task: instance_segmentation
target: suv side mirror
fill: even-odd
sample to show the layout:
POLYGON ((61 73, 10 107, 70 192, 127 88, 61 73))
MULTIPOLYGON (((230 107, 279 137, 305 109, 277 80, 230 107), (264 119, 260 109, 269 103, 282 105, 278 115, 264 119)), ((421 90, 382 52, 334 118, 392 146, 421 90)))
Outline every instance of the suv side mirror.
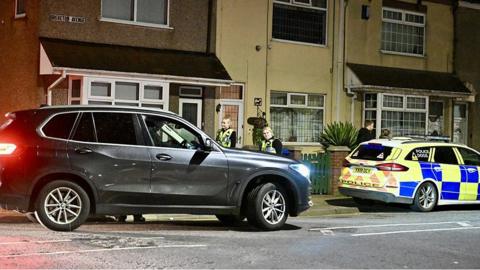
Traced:
POLYGON ((213 147, 213 144, 211 139, 210 138, 206 138, 204 146, 204 151, 212 151, 213 147))

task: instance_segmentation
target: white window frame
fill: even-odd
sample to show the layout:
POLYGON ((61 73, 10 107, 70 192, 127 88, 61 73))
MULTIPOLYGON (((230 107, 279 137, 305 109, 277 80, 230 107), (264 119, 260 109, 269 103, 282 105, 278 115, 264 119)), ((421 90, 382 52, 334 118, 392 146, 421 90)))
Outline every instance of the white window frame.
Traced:
POLYGON ((287 106, 289 107, 306 108, 308 104, 308 94, 292 93, 288 93, 287 96, 287 106), (301 96, 305 97, 305 104, 292 104, 292 97, 294 96, 301 96))
POLYGON ((179 87, 179 96, 182 97, 194 97, 201 98, 203 95, 203 88, 198 86, 190 86, 184 85, 179 87), (194 89, 199 90, 199 94, 188 94, 182 93, 182 89, 183 91, 185 89, 194 89))
POLYGON ((100 0, 101 6, 100 17, 100 21, 107 22, 117 23, 131 25, 143 26, 147 27, 158 28, 168 29, 172 29, 174 28, 170 26, 170 0, 166 0, 167 2, 166 23, 167 24, 158 24, 154 23, 138 22, 137 19, 137 0, 134 0, 134 4, 133 8, 134 10, 133 14, 134 16, 133 21, 105 17, 104 18, 102 14, 103 6, 102 1, 100 0))
POLYGON ((381 130, 384 128, 381 126, 382 118, 382 111, 408 112, 414 112, 425 113, 425 132, 429 131, 428 130, 428 125, 429 103, 429 96, 409 95, 394 94, 374 93, 368 93, 368 92, 364 94, 377 94, 377 108, 366 108, 366 101, 364 98, 363 103, 362 117, 363 123, 365 120, 365 111, 376 111, 376 121, 375 125, 376 133, 376 137, 380 137, 381 130), (384 96, 399 96, 403 97, 403 104, 402 108, 391 107, 383 106, 384 96), (407 108, 407 97, 424 98, 425 100, 425 109, 419 109, 407 108))
POLYGON ((183 117, 183 104, 187 103, 188 104, 196 104, 197 106, 197 122, 196 126, 201 129, 202 127, 202 111, 203 113, 202 99, 188 98, 179 98, 179 115, 183 117))
POLYGON ((293 4, 307 6, 312 6, 312 0, 308 0, 308 3, 299 2, 295 0, 293 0, 293 4))
POLYGON ((88 104, 89 101, 108 102, 113 105, 120 103, 125 103, 136 104, 137 107, 141 107, 145 104, 152 105, 162 105, 163 110, 168 110, 169 100, 169 83, 165 82, 152 81, 146 80, 134 80, 126 78, 118 78, 96 77, 85 77, 84 82, 84 86, 83 88, 87 95, 83 95, 81 104, 88 104), (139 96, 138 100, 131 100, 115 99, 115 83, 117 82, 135 83, 139 84, 139 96), (111 88, 111 92, 109 97, 97 96, 93 96, 91 93, 91 85, 93 82, 104 83, 110 84, 111 88), (155 86, 162 87, 162 100, 157 100, 144 98, 144 87, 147 86, 155 86))
MULTIPOLYGON (((383 22, 386 22, 407 25, 414 26, 423 28, 423 45, 422 43, 423 53, 421 54, 407 53, 387 50, 383 50, 380 45, 380 52, 387 54, 393 54, 409 56, 421 57, 425 57, 426 53, 426 19, 426 14, 417 12, 398 9, 387 7, 382 7, 382 14, 381 12, 382 24, 381 31, 383 31, 383 22), (402 20, 396 20, 384 18, 383 11, 388 11, 397 12, 402 14, 402 20), (406 21, 406 14, 410 14, 418 16, 424 17, 423 24, 419 23, 409 22, 406 21)), ((381 44, 383 41, 381 38, 381 44)))
MULTIPOLYGON (((320 10, 325 11, 325 40, 324 44, 319 44, 304 42, 288 40, 285 39, 273 38, 273 24, 272 27, 272 32, 271 33, 272 37, 272 41, 302 45, 303 45, 326 48, 328 43, 329 17, 328 11, 329 5, 329 1, 327 0, 326 3, 326 7, 324 8, 316 7, 312 6, 312 4, 310 0, 310 5, 306 5, 305 3, 299 3, 294 0, 289 0, 290 2, 288 3, 284 1, 281 1, 273 0, 273 4, 280 4, 299 7, 320 10)), ((273 13, 273 6, 272 8, 272 15, 273 13)))
MULTIPOLYGON (((325 110, 326 94, 312 93, 306 93, 288 92, 278 91, 274 91, 272 92, 285 93, 287 94, 287 105, 283 105, 271 104, 270 97, 271 97, 271 93, 270 92, 269 99, 270 107, 284 108, 303 109, 311 109, 322 110, 323 112, 323 120, 322 118, 323 128, 325 125, 325 119, 326 115, 325 110), (315 106, 308 106, 308 95, 319 95, 323 97, 323 102, 322 106, 319 107, 315 106), (291 95, 305 95, 306 97, 306 106, 301 106, 295 105, 290 103, 290 99, 291 95)), ((319 142, 282 142, 283 145, 321 145, 321 143, 319 142)))
POLYGON ((70 106, 73 103, 71 102, 78 101, 80 105, 81 103, 82 105, 83 87, 84 82, 82 78, 83 77, 78 76, 69 76, 68 85, 68 97, 67 101, 70 106), (80 82, 80 97, 72 97, 72 82, 75 80, 79 80, 80 82))
MULTIPOLYGON (((23 13, 17 13, 18 11, 18 1, 20 0, 15 0, 15 16, 16 20, 18 18, 22 18, 26 17, 26 6, 25 7, 25 12, 23 13)), ((24 5, 26 5, 26 4, 26 0, 24 1, 24 5)))

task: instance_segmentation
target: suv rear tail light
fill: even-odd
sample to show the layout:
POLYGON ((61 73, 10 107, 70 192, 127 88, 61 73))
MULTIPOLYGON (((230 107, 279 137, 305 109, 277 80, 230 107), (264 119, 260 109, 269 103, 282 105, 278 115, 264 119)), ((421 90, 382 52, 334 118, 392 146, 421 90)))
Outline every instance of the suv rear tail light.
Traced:
POLYGON ((346 159, 344 159, 342 165, 344 167, 350 167, 351 163, 346 159))
POLYGON ((393 163, 384 163, 376 166, 377 169, 381 171, 408 171, 409 169, 409 168, 399 164, 393 163))
POLYGON ((0 143, 0 156, 5 155, 10 155, 16 150, 17 146, 15 144, 7 143, 0 143))

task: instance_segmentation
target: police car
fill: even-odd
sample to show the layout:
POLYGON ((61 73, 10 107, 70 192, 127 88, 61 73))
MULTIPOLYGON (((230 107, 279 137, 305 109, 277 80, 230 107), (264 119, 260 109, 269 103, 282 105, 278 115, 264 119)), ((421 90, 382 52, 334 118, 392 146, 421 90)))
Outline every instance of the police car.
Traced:
POLYGON ((437 205, 466 204, 480 204, 479 170, 480 166, 480 153, 464 145, 440 142, 417 141, 409 139, 380 139, 366 142, 361 144, 345 159, 339 181, 339 190, 342 194, 353 197, 356 202, 363 203, 373 200, 389 203, 399 203, 410 204, 413 210, 425 212, 430 211, 437 205))

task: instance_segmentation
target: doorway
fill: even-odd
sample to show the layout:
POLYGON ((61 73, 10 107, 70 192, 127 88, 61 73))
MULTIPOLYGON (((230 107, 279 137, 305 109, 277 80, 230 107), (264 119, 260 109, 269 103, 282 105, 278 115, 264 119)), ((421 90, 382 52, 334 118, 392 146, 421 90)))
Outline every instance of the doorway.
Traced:
POLYGON ((467 128, 468 122, 468 117, 467 104, 463 103, 455 103, 454 105, 454 109, 453 132, 453 142, 458 143, 467 144, 467 136, 468 132, 467 128))
POLYGON ((202 128, 202 100, 200 99, 184 98, 180 98, 179 101, 179 114, 188 121, 193 124, 200 128, 202 128))

